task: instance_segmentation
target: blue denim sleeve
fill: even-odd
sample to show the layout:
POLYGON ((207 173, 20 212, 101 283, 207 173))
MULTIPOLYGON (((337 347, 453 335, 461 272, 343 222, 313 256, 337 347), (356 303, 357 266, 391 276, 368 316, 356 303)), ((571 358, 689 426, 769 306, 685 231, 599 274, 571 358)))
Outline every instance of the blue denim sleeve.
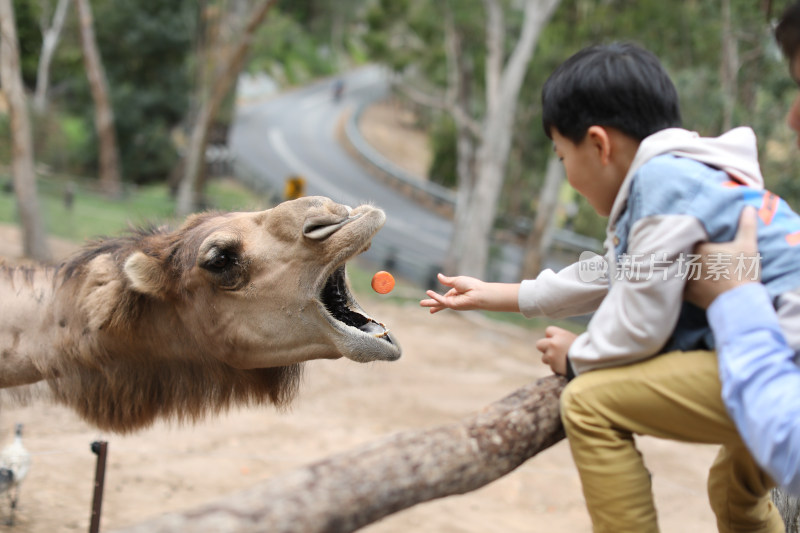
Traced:
POLYGON ((794 352, 788 345, 780 329, 777 317, 764 285, 753 283, 733 289, 717 297, 708 310, 708 318, 716 339, 723 400, 744 441, 756 460, 775 482, 793 494, 800 495, 800 369, 794 362, 794 352))

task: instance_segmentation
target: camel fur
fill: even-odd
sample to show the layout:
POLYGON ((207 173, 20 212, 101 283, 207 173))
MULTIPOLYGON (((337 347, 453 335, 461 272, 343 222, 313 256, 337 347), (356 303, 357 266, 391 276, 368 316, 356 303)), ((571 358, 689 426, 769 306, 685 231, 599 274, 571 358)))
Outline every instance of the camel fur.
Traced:
POLYGON ((247 213, 206 213, 190 216, 179 229, 156 228, 91 243, 58 267, 2 267, 0 277, 0 387, 7 388, 44 381, 56 401, 74 409, 83 418, 103 430, 127 432, 148 426, 160 418, 192 421, 235 405, 287 404, 296 394, 304 361, 345 357, 359 362, 397 360, 402 351, 385 326, 365 313, 350 293, 344 267, 346 261, 365 250, 386 219, 382 211, 366 204, 352 209, 323 197, 309 197, 283 203, 267 211, 247 213))

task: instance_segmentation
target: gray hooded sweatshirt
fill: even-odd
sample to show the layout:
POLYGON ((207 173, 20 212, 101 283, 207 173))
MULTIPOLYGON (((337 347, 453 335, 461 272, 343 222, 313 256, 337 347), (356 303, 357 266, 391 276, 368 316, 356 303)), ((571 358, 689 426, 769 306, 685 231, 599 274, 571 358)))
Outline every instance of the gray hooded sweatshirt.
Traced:
MULTIPOLYGON (((792 246, 790 235, 800 231, 800 220, 783 201, 765 191, 757 157, 756 138, 751 128, 739 127, 716 138, 704 138, 693 132, 676 128, 661 130, 642 141, 614 202, 606 228, 605 255, 586 258, 556 273, 546 269, 534 280, 523 281, 519 293, 520 311, 526 316, 568 317, 594 312, 585 333, 579 336, 569 350, 569 362, 574 373, 635 362, 669 350, 713 348, 713 341, 703 312, 683 303, 685 280, 690 279, 694 246, 705 241, 721 242, 733 239, 743 205, 775 208, 778 214, 759 227, 759 249, 762 256, 762 279, 778 302, 779 315, 798 317, 800 276, 800 246, 792 246)), ((793 346, 800 347, 800 327, 794 327, 797 332, 793 346)))

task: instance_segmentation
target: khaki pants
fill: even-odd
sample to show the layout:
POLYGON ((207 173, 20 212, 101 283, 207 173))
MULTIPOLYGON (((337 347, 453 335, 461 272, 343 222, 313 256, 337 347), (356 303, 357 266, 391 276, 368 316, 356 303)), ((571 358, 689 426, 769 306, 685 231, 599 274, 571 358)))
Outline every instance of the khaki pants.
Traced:
POLYGON ((715 352, 669 352, 637 364, 588 372, 577 377, 568 384, 561 397, 561 414, 575 462, 581 478, 584 494, 595 532, 610 533, 649 533, 658 531, 656 512, 652 496, 650 476, 635 445, 634 433, 688 442, 722 445, 708 477, 708 494, 720 532, 784 532, 784 525, 768 494, 773 482, 755 464, 742 442, 722 403, 715 352))

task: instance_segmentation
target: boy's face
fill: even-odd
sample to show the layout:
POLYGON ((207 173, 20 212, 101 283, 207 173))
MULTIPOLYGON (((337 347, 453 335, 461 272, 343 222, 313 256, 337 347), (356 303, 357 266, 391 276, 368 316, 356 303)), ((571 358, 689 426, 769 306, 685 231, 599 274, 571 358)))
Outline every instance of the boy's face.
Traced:
MULTIPOLYGON (((798 134, 797 144, 800 149, 800 92, 799 92, 789 110, 786 119, 790 128, 798 134)), ((800 53, 798 53, 790 60, 790 74, 800 90, 800 53)))
POLYGON ((603 136, 592 129, 600 127, 593 126, 582 141, 578 144, 563 136, 554 127, 551 132, 555 152, 563 164, 567 179, 571 186, 586 199, 599 215, 604 216, 609 215, 622 180, 609 163, 603 136))

